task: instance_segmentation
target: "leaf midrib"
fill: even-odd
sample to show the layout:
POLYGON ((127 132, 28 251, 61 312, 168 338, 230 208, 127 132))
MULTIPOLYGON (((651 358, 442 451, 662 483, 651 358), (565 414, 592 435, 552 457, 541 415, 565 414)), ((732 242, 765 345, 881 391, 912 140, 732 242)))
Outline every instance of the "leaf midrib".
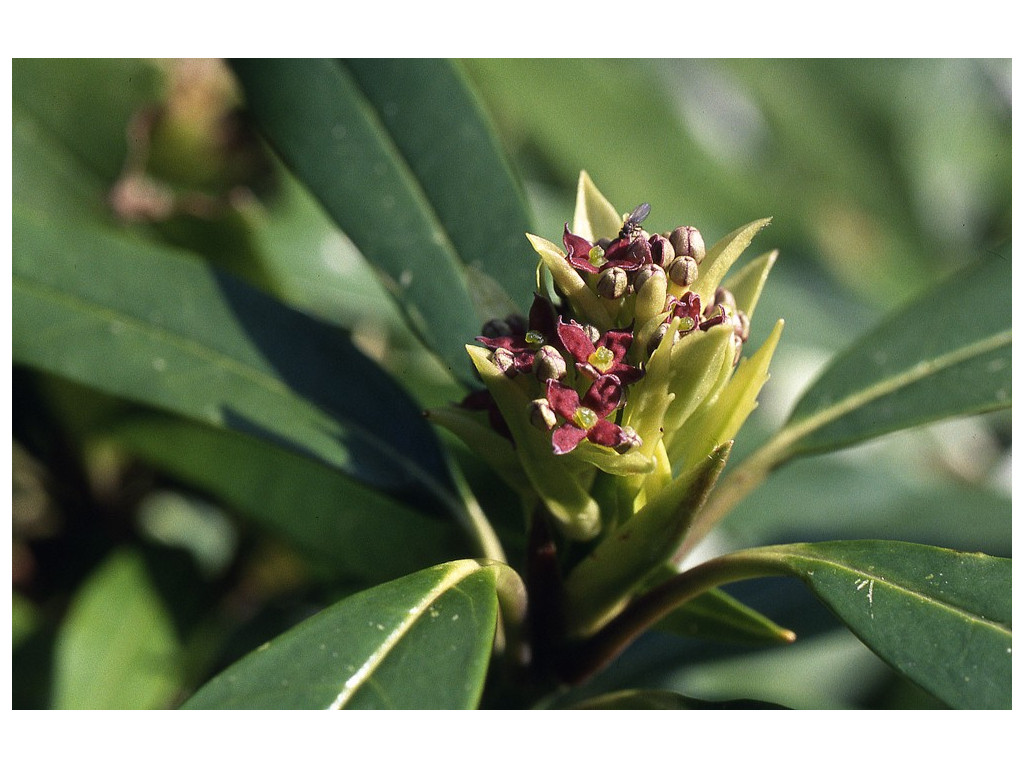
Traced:
POLYGON ((799 560, 807 572, 808 579, 812 579, 814 568, 819 564, 824 565, 883 584, 892 589, 918 599, 934 607, 943 609, 978 624, 985 625, 1012 638, 1012 633, 1009 627, 1003 623, 969 612, 968 610, 914 590, 898 582, 892 581, 875 573, 863 570, 842 562, 823 558, 816 559, 802 554, 795 554, 783 550, 779 555, 782 559, 793 561, 799 560))
POLYGON ((792 423, 781 431, 772 442, 790 446, 822 427, 836 421, 869 403, 946 369, 1011 343, 1013 331, 1005 330, 928 360, 923 360, 902 371, 855 392, 825 409, 818 411, 792 423))
POLYGON ((412 629, 432 604, 442 595, 473 573, 481 569, 481 565, 474 561, 455 563, 458 567, 451 567, 442 580, 430 590, 415 604, 407 610, 402 620, 370 655, 360 668, 355 671, 344 683, 338 695, 327 709, 334 710, 343 709, 359 691, 361 687, 387 659, 390 653, 412 629))

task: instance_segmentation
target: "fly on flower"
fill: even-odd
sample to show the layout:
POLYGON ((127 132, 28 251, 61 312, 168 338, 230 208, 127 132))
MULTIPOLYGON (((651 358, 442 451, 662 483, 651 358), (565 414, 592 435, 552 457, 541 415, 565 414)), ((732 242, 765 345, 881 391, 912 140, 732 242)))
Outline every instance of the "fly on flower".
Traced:
POLYGON ((631 240, 641 233, 641 224, 649 216, 651 209, 650 204, 645 202, 637 206, 627 217, 619 233, 619 237, 631 240))

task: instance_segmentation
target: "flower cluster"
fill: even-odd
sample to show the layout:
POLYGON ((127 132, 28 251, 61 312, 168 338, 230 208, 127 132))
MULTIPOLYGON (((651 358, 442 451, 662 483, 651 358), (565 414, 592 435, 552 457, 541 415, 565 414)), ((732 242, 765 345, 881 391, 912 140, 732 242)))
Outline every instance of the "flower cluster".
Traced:
POLYGON ((636 514, 667 490, 673 479, 693 468, 733 437, 753 407, 781 328, 781 320, 760 353, 741 363, 743 346, 749 337, 750 319, 775 253, 756 259, 723 286, 725 274, 767 219, 742 227, 708 249, 698 229, 684 225, 656 235, 643 229, 651 208, 646 203, 621 216, 582 173, 574 225, 565 224, 561 248, 543 238, 527 235, 540 257, 537 288, 528 319, 515 315, 489 322, 468 350, 486 389, 469 395, 459 409, 431 412, 435 419, 459 434, 514 485, 534 491, 566 533, 575 539, 595 536, 602 525, 601 476, 611 476, 619 486, 615 498, 626 499, 626 515, 636 514), (487 410, 487 427, 502 443, 487 437, 482 423, 458 415, 469 410, 487 410))

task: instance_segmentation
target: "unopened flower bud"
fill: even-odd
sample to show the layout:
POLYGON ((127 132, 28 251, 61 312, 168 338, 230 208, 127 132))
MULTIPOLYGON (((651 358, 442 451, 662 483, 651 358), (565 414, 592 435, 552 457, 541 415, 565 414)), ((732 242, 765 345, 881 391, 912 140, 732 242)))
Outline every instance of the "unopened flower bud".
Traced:
POLYGON ((696 260, 691 256, 682 256, 675 259, 670 265, 667 273, 672 282, 683 287, 688 287, 697 279, 698 273, 698 265, 696 260))
POLYGON ((687 256, 692 258, 700 265, 706 254, 705 244, 699 230, 691 226, 681 226, 672 231, 669 240, 674 249, 677 258, 687 256))
POLYGON ((651 264, 646 264, 639 269, 635 274, 633 286, 635 291, 639 293, 649 278, 656 273, 660 273, 664 274, 664 269, 656 263, 651 264))
MULTIPOLYGON (((670 325, 666 322, 659 325, 652 335, 647 345, 647 352, 649 356, 658 348, 669 329, 670 325)), ((677 330, 673 343, 679 339, 680 335, 677 330)))
POLYGON ((608 299, 616 299, 620 298, 626 294, 628 287, 628 274, 621 268, 617 267, 613 267, 604 272, 597 285, 597 293, 601 296, 608 299))
POLYGON ((515 361, 515 356, 510 350, 500 347, 492 351, 491 359, 497 368, 503 373, 511 376, 510 371, 514 371, 515 361))
POLYGON ((733 317, 733 322, 736 336, 740 341, 745 343, 749 339, 750 322, 748 316, 742 310, 737 310, 733 317))
POLYGON ((567 369, 566 362, 557 349, 549 345, 545 345, 539 349, 534 358, 534 371, 538 379, 544 381, 552 379, 558 380, 565 376, 567 369))
POLYGON ((640 447, 643 442, 641 438, 634 428, 630 426, 626 426, 621 429, 620 438, 620 442, 614 448, 619 454, 623 454, 633 448, 640 447))
MULTIPOLYGON (((717 288, 714 296, 713 305, 718 305, 723 307, 730 313, 736 312, 736 302, 732 293, 727 289, 723 287, 717 288)), ((713 309, 709 306, 709 312, 713 309)))
POLYGON ((531 424, 537 428, 542 430, 549 431, 554 428, 557 422, 557 417, 546 398, 541 398, 532 401, 529 405, 529 416, 531 424))
POLYGON ((665 237, 661 235, 652 235, 649 240, 652 260, 655 265, 665 266, 671 263, 675 257, 675 251, 670 241, 665 237))

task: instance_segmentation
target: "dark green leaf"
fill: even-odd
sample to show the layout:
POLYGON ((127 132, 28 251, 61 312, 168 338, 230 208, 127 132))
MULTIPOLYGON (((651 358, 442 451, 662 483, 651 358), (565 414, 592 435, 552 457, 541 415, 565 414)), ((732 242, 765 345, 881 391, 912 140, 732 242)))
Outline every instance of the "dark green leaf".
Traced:
POLYGON ((751 550, 721 559, 763 564, 798 577, 869 647, 894 668, 949 705, 967 709, 1008 708, 1011 703, 1011 560, 902 542, 880 541, 848 541, 789 545, 751 550))
POLYGON ((687 697, 672 691, 654 690, 624 690, 600 695, 573 705, 572 709, 658 710, 681 709, 715 710, 724 709, 783 709, 777 705, 751 700, 708 701, 687 697))
POLYGON ((409 61, 344 63, 327 60, 245 60, 232 63, 244 89, 247 105, 270 142, 372 264, 380 272, 415 331, 459 377, 468 380, 470 372, 464 348, 493 309, 475 310, 474 298, 483 294, 476 277, 490 273, 520 306, 527 303, 535 261, 525 243, 526 218, 519 195, 478 108, 458 72, 446 63, 409 61))
POLYGON ((358 593, 323 611, 249 654, 206 684, 184 706, 191 709, 339 709, 343 708, 398 709, 450 709, 475 707, 480 698, 497 624, 496 568, 465 560, 439 565, 358 593))
POLYGON ((973 267, 946 280, 900 311, 833 361, 796 405, 785 428, 776 440, 788 443, 791 454, 827 451, 896 430, 955 415, 1009 407, 1011 402, 1011 289, 1009 256, 992 254, 973 267))
POLYGON ((655 625, 653 629, 686 636, 722 642, 749 644, 776 644, 793 642, 797 637, 792 631, 785 629, 758 612, 720 590, 714 589, 703 593, 679 607, 655 625))
MULTIPOLYGON (((120 59, 91 59, 87 61, 67 59, 15 59, 12 68, 12 101, 25 119, 16 118, 15 123, 34 124, 28 141, 45 141, 64 148, 77 159, 86 174, 111 182, 120 172, 127 145, 126 127, 134 111, 158 98, 160 76, 152 64, 142 60, 120 59)), ((14 151, 15 169, 20 162, 19 152, 14 151)), ((62 163, 66 156, 62 151, 57 160, 62 163)))
POLYGON ((208 492, 256 522, 282 534, 332 576, 368 584, 382 582, 467 553, 465 538, 454 523, 432 517, 356 482, 318 462, 248 437, 170 418, 152 417, 134 420, 116 427, 110 434, 122 446, 168 472, 208 492))
POLYGON ((139 242, 95 226, 65 230, 55 219, 15 209, 13 231, 13 360, 129 399, 153 405, 211 424, 268 438, 393 493, 424 490, 435 499, 450 500, 446 468, 435 436, 403 391, 338 332, 280 304, 244 284, 161 245, 139 242))
POLYGON ((138 553, 126 550, 113 554, 82 585, 60 630, 56 650, 53 707, 60 709, 134 709, 166 707, 178 688, 178 669, 180 649, 173 623, 149 577, 144 563, 138 553))

